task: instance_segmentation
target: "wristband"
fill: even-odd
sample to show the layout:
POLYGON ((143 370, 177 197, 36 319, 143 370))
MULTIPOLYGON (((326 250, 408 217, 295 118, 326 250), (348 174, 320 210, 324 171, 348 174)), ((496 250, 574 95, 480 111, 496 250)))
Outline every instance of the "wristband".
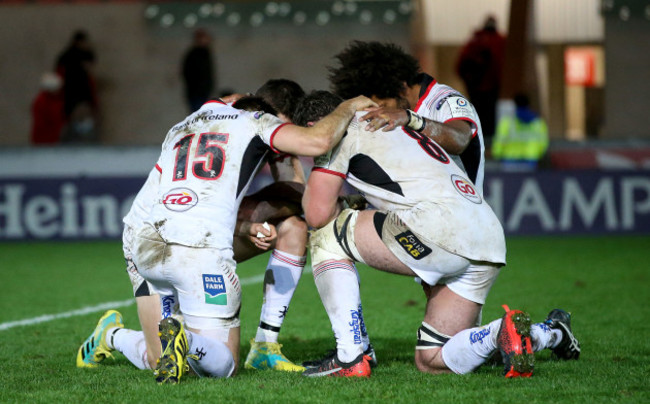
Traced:
POLYGON ((420 132, 425 129, 426 123, 425 119, 414 112, 408 109, 406 111, 408 115, 409 120, 406 126, 418 132, 420 132))

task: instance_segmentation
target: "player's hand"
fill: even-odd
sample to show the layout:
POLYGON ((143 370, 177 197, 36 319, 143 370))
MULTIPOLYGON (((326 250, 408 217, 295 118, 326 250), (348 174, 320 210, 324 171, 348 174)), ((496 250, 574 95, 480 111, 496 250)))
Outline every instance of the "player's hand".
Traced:
POLYGON ((360 111, 364 110, 368 108, 377 107, 378 105, 373 101, 367 97, 363 96, 357 96, 357 97, 347 100, 343 103, 347 103, 356 111, 360 111))
POLYGON ((269 224, 265 222, 266 223, 253 223, 250 228, 250 232, 248 237, 255 246, 260 249, 266 251, 272 246, 273 242, 277 237, 277 231, 275 226, 269 224))
POLYGON ((409 117, 405 109, 398 109, 382 107, 370 109, 367 114, 359 118, 359 121, 367 121, 368 123, 365 128, 367 130, 373 132, 381 128, 385 132, 393 129, 397 127, 407 125, 409 117))

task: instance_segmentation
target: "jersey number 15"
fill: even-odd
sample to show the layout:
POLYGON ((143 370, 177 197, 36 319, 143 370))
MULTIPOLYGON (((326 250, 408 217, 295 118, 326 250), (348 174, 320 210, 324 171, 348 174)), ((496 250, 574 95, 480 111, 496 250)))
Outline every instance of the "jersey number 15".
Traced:
MULTIPOLYGON (((229 135, 221 133, 208 132, 206 133, 201 133, 198 138, 198 144, 191 159, 192 169, 192 174, 199 179, 208 180, 217 180, 222 174, 225 161, 225 151, 221 145, 227 144, 229 135)), ((187 168, 190 163, 190 158, 189 153, 195 134, 191 134, 184 137, 173 146, 177 150, 174 167, 174 176, 173 181, 178 181, 185 180, 187 176, 187 168)))

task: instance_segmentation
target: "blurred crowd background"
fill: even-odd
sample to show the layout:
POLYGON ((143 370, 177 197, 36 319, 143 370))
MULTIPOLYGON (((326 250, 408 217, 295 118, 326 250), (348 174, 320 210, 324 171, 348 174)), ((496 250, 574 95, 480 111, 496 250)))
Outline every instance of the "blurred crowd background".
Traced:
MULTIPOLYGON (((328 89, 326 65, 333 63, 331 57, 352 39, 396 42, 418 57, 425 71, 445 83, 464 90, 470 97, 479 91, 496 93, 495 99, 512 101, 517 92, 527 93, 535 110, 547 121, 550 139, 564 140, 649 138, 650 116, 645 112, 650 88, 647 78, 650 65, 650 3, 643 0, 580 0, 576 1, 492 0, 481 1, 405 0, 346 1, 342 0, 180 2, 106 1, 0 1, 0 38, 4 55, 0 70, 0 145, 26 145, 30 143, 30 108, 40 90, 53 86, 43 74, 58 73, 80 81, 71 85, 86 93, 88 110, 79 112, 83 116, 93 115, 95 121, 88 137, 101 144, 156 144, 168 126, 182 118, 186 111, 181 62, 198 28, 206 34, 206 45, 213 56, 213 96, 232 91, 245 92, 256 88, 268 78, 287 77, 309 89, 328 89), (485 70, 485 77, 473 77, 479 89, 474 91, 459 74, 458 59, 471 41, 495 42, 484 33, 489 25, 503 38, 503 45, 491 45, 493 63, 485 65, 478 51, 473 56, 477 70, 485 70), (62 74, 63 53, 72 49, 86 49, 67 59, 86 57, 90 89, 80 88, 84 68, 62 74)), ((494 125, 488 115, 483 120, 487 134, 494 125)), ((66 120, 73 112, 66 100, 66 120)))

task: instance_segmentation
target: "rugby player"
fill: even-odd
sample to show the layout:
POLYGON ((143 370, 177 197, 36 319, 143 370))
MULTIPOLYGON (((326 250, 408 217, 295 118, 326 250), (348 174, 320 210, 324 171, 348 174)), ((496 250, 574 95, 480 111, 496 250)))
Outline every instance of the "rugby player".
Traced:
MULTIPOLYGON (((302 274, 306 260, 307 226, 302 217, 301 197, 304 191, 305 178, 303 168, 298 157, 285 153, 271 155, 268 159, 274 183, 253 195, 244 198, 238 212, 239 219, 257 222, 270 222, 278 228, 278 238, 265 270, 263 300, 258 328, 245 361, 245 367, 249 369, 269 369, 285 371, 303 371, 303 367, 295 364, 285 357, 278 342, 278 335, 289 308, 291 300, 302 274)), ((277 115, 283 122, 290 122, 298 102, 305 94, 303 89, 296 82, 285 79, 271 79, 266 82, 255 92, 255 96, 262 98, 275 109, 277 115)), ((249 240, 234 238, 235 261, 241 262, 245 259, 260 254, 261 250, 249 240)))
MULTIPOLYGON (((285 152, 298 155, 313 156, 323 153, 339 141, 355 111, 377 105, 364 97, 358 97, 347 101, 312 128, 304 128, 284 123, 270 114, 252 113, 235 109, 219 101, 210 102, 171 129, 166 138, 158 165, 162 170, 156 203, 144 226, 136 230, 133 257, 139 272, 160 295, 172 294, 177 298, 184 325, 172 317, 164 318, 159 325, 162 353, 155 372, 158 383, 176 383, 186 371, 188 351, 199 353, 192 355, 192 368, 200 375, 227 377, 234 373, 239 355, 239 311, 241 290, 235 268, 233 241, 237 209, 255 171, 260 167, 267 152, 285 152)), ((98 337, 103 342, 90 348, 105 347, 109 349, 113 334, 119 332, 119 326, 104 327, 98 337)), ((97 363, 107 355, 98 348, 85 353, 97 363)))
MULTIPOLYGON (((482 364, 497 350, 502 354, 505 377, 527 377, 532 376, 535 350, 550 348, 562 359, 577 359, 581 349, 571 330, 569 313, 553 309, 545 322, 531 327, 529 314, 504 306, 506 314, 482 327, 475 326, 482 306, 506 259, 505 237, 498 219, 468 176, 436 142, 407 127, 401 127, 388 131, 369 132, 359 120, 353 120, 341 142, 331 151, 315 159, 315 166, 308 180, 303 201, 305 217, 309 225, 317 229, 310 237, 310 249, 315 283, 331 322, 337 343, 336 355, 303 372, 305 376, 369 377, 371 373, 369 358, 365 355, 358 327, 349 326, 358 322, 359 284, 353 262, 358 261, 382 271, 421 278, 427 301, 425 315, 417 334, 415 363, 420 372, 468 374, 482 364), (337 198, 345 180, 353 187, 360 191, 376 209, 360 211, 341 208, 337 198)), ((313 113, 309 121, 316 122, 336 105, 329 93, 317 92, 303 99, 299 108, 313 113), (319 111, 309 105, 325 106, 330 106, 319 111)))
POLYGON ((399 46, 389 43, 353 41, 342 51, 334 56, 339 65, 328 67, 331 86, 335 93, 345 99, 360 94, 369 97, 382 107, 363 115, 361 119, 369 121, 366 127, 369 131, 381 130, 388 131, 400 126, 409 126, 433 140, 448 153, 453 155, 454 161, 465 170, 467 176, 481 193, 483 189, 485 147, 479 118, 473 106, 461 93, 449 86, 438 82, 431 76, 422 72, 416 59, 402 50, 399 46))
MULTIPOLYGON (((234 259, 238 263, 262 253, 271 247, 275 247, 266 269, 264 296, 259 327, 246 361, 246 368, 303 371, 303 367, 294 364, 283 355, 276 339, 304 266, 307 235, 306 223, 298 216, 303 213, 300 204, 305 182, 303 169, 297 157, 286 154, 275 154, 268 159, 275 182, 256 193, 244 198, 238 212, 238 221, 234 238, 234 259), (268 229, 262 226, 267 222, 273 223, 268 229), (256 236, 261 233, 265 235, 261 238, 256 236)), ((147 216, 154 202, 156 189, 160 176, 160 167, 156 166, 150 173, 145 183, 134 200, 131 209, 124 219, 123 246, 125 259, 137 306, 142 333, 130 333, 128 338, 118 339, 118 347, 138 368, 153 368, 161 354, 160 341, 158 337, 158 324, 161 318, 161 299, 162 303, 162 318, 178 314, 178 305, 173 295, 161 296, 152 293, 149 285, 138 273, 132 258, 133 229, 138 227, 147 216), (140 340, 143 335, 146 344, 142 345, 140 340)), ((267 101, 274 100, 280 112, 256 98, 249 97, 238 102, 237 108, 251 111, 259 110, 275 114, 286 122, 293 113, 297 102, 305 93, 296 82, 284 79, 271 79, 255 92, 267 101)), ((78 352, 77 364, 81 367, 91 367, 95 365, 92 358, 84 356, 84 351, 90 349, 85 342, 78 352)), ((100 318, 100 324, 114 318, 118 313, 100 318)))

